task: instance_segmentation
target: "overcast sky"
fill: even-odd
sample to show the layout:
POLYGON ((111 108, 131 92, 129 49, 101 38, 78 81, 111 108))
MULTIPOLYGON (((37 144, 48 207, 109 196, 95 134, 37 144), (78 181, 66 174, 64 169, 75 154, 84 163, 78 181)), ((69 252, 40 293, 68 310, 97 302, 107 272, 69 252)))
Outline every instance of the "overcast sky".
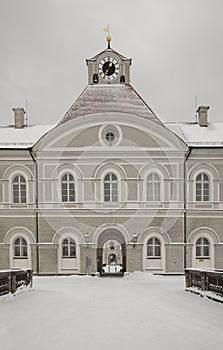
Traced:
POLYGON ((112 40, 111 47, 128 58, 132 58, 131 83, 142 97, 163 121, 195 121, 196 95, 198 100, 198 105, 210 105, 209 115, 210 121, 222 121, 223 81, 223 46, 222 42, 223 28, 223 0, 47 0, 0 0, 0 124, 13 124, 13 107, 24 107, 28 99, 28 123, 33 124, 54 124, 58 122, 80 94, 87 84, 87 69, 85 61, 106 48, 106 35, 103 28, 110 24, 112 40))

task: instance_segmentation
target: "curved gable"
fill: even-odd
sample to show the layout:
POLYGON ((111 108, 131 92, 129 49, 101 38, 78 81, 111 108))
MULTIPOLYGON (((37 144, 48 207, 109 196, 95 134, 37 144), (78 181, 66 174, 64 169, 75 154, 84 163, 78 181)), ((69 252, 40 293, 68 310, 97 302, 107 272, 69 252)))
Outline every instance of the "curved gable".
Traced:
POLYGON ((72 149, 80 149, 88 147, 101 148, 106 149, 106 144, 103 143, 100 136, 102 129, 106 126, 109 131, 109 126, 112 128, 120 128, 119 143, 115 145, 116 150, 118 146, 119 149, 130 148, 134 149, 139 148, 162 150, 187 150, 187 147, 183 141, 166 127, 141 116, 124 113, 111 113, 96 113, 93 115, 90 114, 76 118, 59 125, 50 131, 35 144, 34 151, 52 150, 55 149, 59 150, 72 149))

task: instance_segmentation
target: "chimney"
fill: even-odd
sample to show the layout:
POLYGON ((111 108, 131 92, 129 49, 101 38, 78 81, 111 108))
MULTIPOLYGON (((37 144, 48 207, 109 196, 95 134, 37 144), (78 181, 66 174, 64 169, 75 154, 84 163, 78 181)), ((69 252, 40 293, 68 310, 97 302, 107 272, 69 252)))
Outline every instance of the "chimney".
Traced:
POLYGON ((207 127, 208 125, 208 114, 209 106, 199 106, 198 110, 197 108, 198 118, 198 122, 199 126, 203 127, 207 127))
POLYGON ((17 108, 13 108, 14 113, 15 127, 15 128, 20 129, 24 127, 25 125, 25 113, 26 113, 24 109, 19 107, 17 108))

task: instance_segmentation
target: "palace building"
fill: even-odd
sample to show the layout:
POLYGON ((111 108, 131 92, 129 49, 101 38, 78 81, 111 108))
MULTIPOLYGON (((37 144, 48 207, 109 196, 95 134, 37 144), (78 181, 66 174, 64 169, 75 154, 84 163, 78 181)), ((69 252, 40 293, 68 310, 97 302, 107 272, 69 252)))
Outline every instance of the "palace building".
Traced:
POLYGON ((88 73, 88 84, 79 97, 56 125, 27 125, 24 108, 14 108, 14 125, 0 126, 0 269, 31 268, 37 274, 83 274, 131 272, 137 270, 163 274, 182 274, 185 267, 223 269, 223 123, 209 123, 208 116, 208 106, 200 106, 197 111, 197 122, 163 123, 130 84, 130 72, 131 60, 110 48, 110 36, 107 48, 92 58, 86 60, 88 73))

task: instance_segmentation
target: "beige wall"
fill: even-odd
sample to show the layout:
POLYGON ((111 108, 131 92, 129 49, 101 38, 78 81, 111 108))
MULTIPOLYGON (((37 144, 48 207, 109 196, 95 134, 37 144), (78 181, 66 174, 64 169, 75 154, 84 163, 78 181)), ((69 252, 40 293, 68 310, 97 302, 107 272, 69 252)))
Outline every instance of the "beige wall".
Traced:
MULTIPOLYGON (((112 225, 124 235, 127 249, 127 271, 143 270, 145 256, 144 252, 145 234, 146 230, 154 230, 154 233, 159 232, 165 243, 165 261, 164 268, 166 273, 183 273, 184 263, 184 228, 186 228, 187 248, 187 263, 190 268, 193 264, 191 236, 195 242, 196 231, 203 228, 210 233, 214 243, 214 263, 217 268, 223 268, 223 232, 222 228, 223 210, 223 168, 222 164, 223 149, 193 149, 187 161, 186 172, 187 176, 186 183, 187 202, 186 223, 183 216, 184 204, 184 163, 186 147, 167 130, 138 116, 107 114, 102 121, 101 116, 88 116, 89 125, 84 118, 65 124, 47 135, 34 149, 38 164, 38 196, 39 200, 38 209, 39 249, 40 273, 58 273, 58 254, 59 244, 55 237, 63 228, 65 233, 72 229, 76 230, 78 243, 80 247, 80 273, 86 273, 86 256, 91 257, 91 273, 97 272, 97 255, 96 251, 98 236, 96 232, 105 230, 112 225), (212 175, 212 202, 204 203, 194 203, 195 176, 197 171, 206 171, 212 175), (103 179, 107 171, 113 171, 118 175, 120 198, 118 203, 103 203, 103 179), (158 203, 148 203, 146 195, 146 182, 147 174, 156 169, 162 177, 162 200, 158 203), (60 178, 65 171, 73 172, 76 182, 76 202, 66 204, 61 202, 60 178), (105 126, 109 128, 110 123, 120 139, 114 147, 104 144, 100 138, 105 126), (86 233, 90 234, 91 246, 87 248, 84 243, 86 233), (134 248, 130 241, 135 232, 138 236, 138 241, 134 248)), ((37 270, 36 262, 37 258, 35 202, 35 165, 27 150, 0 150, 0 269, 10 268, 9 244, 4 241, 11 231, 19 233, 20 229, 32 237, 31 250, 33 270, 37 270), (14 205, 10 200, 9 192, 11 170, 20 172, 22 168, 27 173, 28 203, 24 205, 14 205)))

